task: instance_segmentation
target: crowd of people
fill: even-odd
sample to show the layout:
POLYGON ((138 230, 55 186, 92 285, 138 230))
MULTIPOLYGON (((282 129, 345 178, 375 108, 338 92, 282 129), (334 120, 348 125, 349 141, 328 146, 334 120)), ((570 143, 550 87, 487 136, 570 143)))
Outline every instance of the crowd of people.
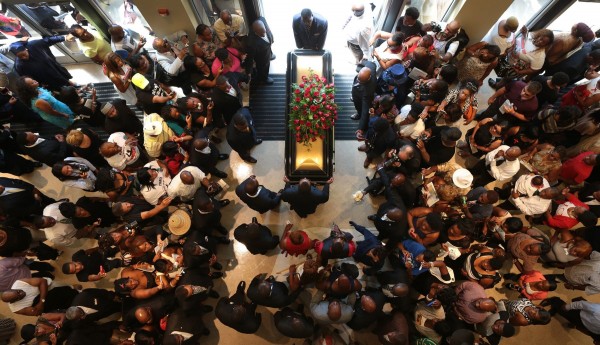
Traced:
MULTIPOLYGON (((219 150, 223 140, 247 163, 256 163, 251 150, 259 144, 250 109, 243 106, 243 90, 273 83, 269 73, 273 35, 264 17, 247 26, 242 16, 224 9, 213 25, 199 24, 194 41, 185 31, 152 39, 152 52, 145 50, 146 39, 119 25, 109 27, 110 43, 89 26, 74 24, 67 35, 32 39, 27 36, 10 44, 18 79, 0 78, 1 122, 22 122, 34 126, 44 121, 57 127, 52 138, 4 126, 0 134, 0 171, 15 177, 0 177, 0 297, 13 313, 32 317, 19 331, 24 344, 196 344, 211 333, 205 324, 207 313, 239 333, 257 333, 263 322, 258 306, 277 309, 273 317, 275 327, 285 337, 305 339, 306 344, 354 344, 352 331, 372 331, 382 344, 497 344, 516 333, 516 327, 547 325, 557 314, 600 343, 600 305, 582 298, 567 302, 552 294, 560 283, 589 295, 600 293, 600 230, 597 225, 600 208, 599 138, 600 120, 600 45, 588 25, 578 22, 569 33, 555 33, 546 29, 530 32, 514 17, 500 19, 481 42, 473 42, 459 22, 421 24, 418 8, 408 7, 391 32, 375 31, 370 9, 356 3, 342 30, 358 67, 351 93, 356 110, 358 151, 365 152, 364 169, 374 168, 365 188, 352 195, 357 203, 367 196, 383 200, 374 215, 350 221, 351 233, 334 224, 328 237, 320 239, 288 222, 282 234, 275 234, 256 219, 230 230, 221 223, 221 210, 232 202, 220 197, 229 175, 216 166, 230 157, 219 150), (231 243, 230 233, 254 255, 305 256, 303 265, 291 265, 285 279, 264 273, 238 283, 235 293, 224 297, 214 289, 215 280, 224 278, 224 266, 216 257, 231 243), (104 103, 97 102, 95 88, 77 83, 52 54, 51 46, 64 40, 75 41, 113 84, 120 98, 104 103), (104 195, 55 200, 19 177, 47 165, 65 189, 76 188, 104 195), (52 286, 56 268, 82 282, 99 282, 118 272, 113 289, 52 286), (65 247, 74 247, 84 237, 98 245, 78 249, 60 268, 54 265, 65 247), (492 288, 518 291, 520 298, 496 300, 487 292, 492 288), (477 96, 484 82, 496 90, 480 111, 477 96), (46 242, 33 241, 32 232, 43 232, 46 242), (110 135, 104 142, 93 128, 101 128, 110 135), (145 111, 141 122, 129 104, 145 111), (542 274, 541 267, 554 267, 556 274, 542 274)), ((308 218, 329 201, 330 178, 321 188, 305 178, 295 183, 284 177, 285 187, 274 193, 252 175, 234 187, 237 198, 260 215, 278 208, 283 200, 299 217, 308 218)), ((305 8, 292 19, 297 49, 322 50, 329 25, 324 17, 305 8)))

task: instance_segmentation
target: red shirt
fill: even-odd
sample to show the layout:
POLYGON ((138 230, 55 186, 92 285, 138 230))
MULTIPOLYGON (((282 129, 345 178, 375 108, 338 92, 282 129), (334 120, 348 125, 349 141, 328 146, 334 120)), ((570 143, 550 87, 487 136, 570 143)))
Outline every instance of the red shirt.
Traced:
POLYGON ((524 273, 520 276, 519 281, 519 285, 522 287, 521 294, 525 297, 531 300, 542 300, 548 297, 548 291, 537 291, 533 294, 527 293, 525 286, 526 283, 532 283, 547 280, 541 272, 535 270, 528 273, 524 273))
POLYGON ((564 162, 561 168, 560 178, 564 180, 574 180, 578 184, 584 182, 591 174, 594 167, 587 164, 582 161, 587 156, 595 153, 591 151, 586 151, 564 162))
MULTIPOLYGON (((572 228, 580 222, 575 218, 568 217, 563 215, 554 215, 552 216, 548 216, 544 222, 547 225, 559 230, 568 230, 572 228)), ((567 200, 573 204, 578 207, 583 207, 589 210, 589 206, 581 201, 573 194, 567 194, 567 200)))
POLYGON ((302 255, 306 254, 311 247, 312 246, 312 242, 306 232, 299 230, 295 230, 300 232, 302 236, 303 240, 301 244, 297 245, 292 242, 289 235, 284 238, 285 250, 291 255, 295 256, 302 255))

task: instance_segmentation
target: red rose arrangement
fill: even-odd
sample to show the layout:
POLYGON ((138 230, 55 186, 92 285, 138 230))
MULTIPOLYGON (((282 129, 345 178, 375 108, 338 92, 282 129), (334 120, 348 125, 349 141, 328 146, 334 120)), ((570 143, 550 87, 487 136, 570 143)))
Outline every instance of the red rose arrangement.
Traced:
POLYGON ((310 74, 302 77, 301 83, 296 83, 292 84, 292 92, 290 101, 289 126, 291 130, 295 133, 296 142, 302 142, 308 146, 319 138, 324 139, 327 130, 333 127, 338 117, 338 107, 334 100, 334 83, 327 83, 326 79, 309 70, 310 74))

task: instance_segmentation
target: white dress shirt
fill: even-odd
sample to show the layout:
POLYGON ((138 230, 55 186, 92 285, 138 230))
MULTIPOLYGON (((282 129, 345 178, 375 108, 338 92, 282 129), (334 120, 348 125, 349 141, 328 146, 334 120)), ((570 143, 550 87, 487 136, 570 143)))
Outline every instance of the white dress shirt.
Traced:
POLYGON ((198 167, 192 166, 188 166, 181 170, 172 180, 168 187, 167 191, 169 196, 173 198, 178 197, 183 201, 187 201, 193 199, 195 193, 200 186, 202 181, 206 176, 198 167), (190 172, 194 178, 194 182, 192 185, 188 185, 184 184, 181 180, 181 173, 185 171, 190 172))
POLYGON ((346 36, 347 41, 355 45, 358 45, 362 51, 365 58, 369 58, 371 55, 370 51, 371 47, 369 41, 371 37, 373 24, 372 16, 369 16, 370 12, 366 11, 359 17, 352 15, 350 21, 344 26, 343 30, 346 36))
POLYGON ((487 153, 485 157, 486 165, 488 166, 488 170, 491 176, 500 181, 509 179, 513 177, 520 169, 520 163, 518 158, 513 161, 509 161, 504 158, 504 162, 498 166, 495 157, 498 152, 502 151, 506 152, 510 147, 507 145, 502 145, 494 150, 487 153))
POLYGON ((600 334, 600 304, 596 303, 592 303, 587 301, 576 301, 565 305, 566 310, 580 310, 580 317, 583 324, 588 330, 595 334, 600 334))

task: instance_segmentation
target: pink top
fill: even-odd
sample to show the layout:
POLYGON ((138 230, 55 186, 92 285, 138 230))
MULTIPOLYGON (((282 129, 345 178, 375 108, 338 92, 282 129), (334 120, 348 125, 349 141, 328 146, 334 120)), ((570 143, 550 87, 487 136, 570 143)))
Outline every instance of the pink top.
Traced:
MULTIPOLYGON (((228 47, 229 55, 232 60, 232 64, 230 68, 226 66, 221 73, 222 75, 228 72, 242 72, 240 56, 240 54, 238 50, 234 48, 228 47)), ((217 73, 223 65, 221 61, 217 58, 215 58, 212 65, 211 69, 213 75, 217 75, 217 73)))
POLYGON ((535 270, 528 273, 522 274, 519 279, 519 285, 523 288, 520 293, 525 297, 531 300, 542 300, 548 297, 548 291, 537 291, 533 294, 529 294, 525 286, 528 283, 532 283, 547 280, 541 272, 535 270))

